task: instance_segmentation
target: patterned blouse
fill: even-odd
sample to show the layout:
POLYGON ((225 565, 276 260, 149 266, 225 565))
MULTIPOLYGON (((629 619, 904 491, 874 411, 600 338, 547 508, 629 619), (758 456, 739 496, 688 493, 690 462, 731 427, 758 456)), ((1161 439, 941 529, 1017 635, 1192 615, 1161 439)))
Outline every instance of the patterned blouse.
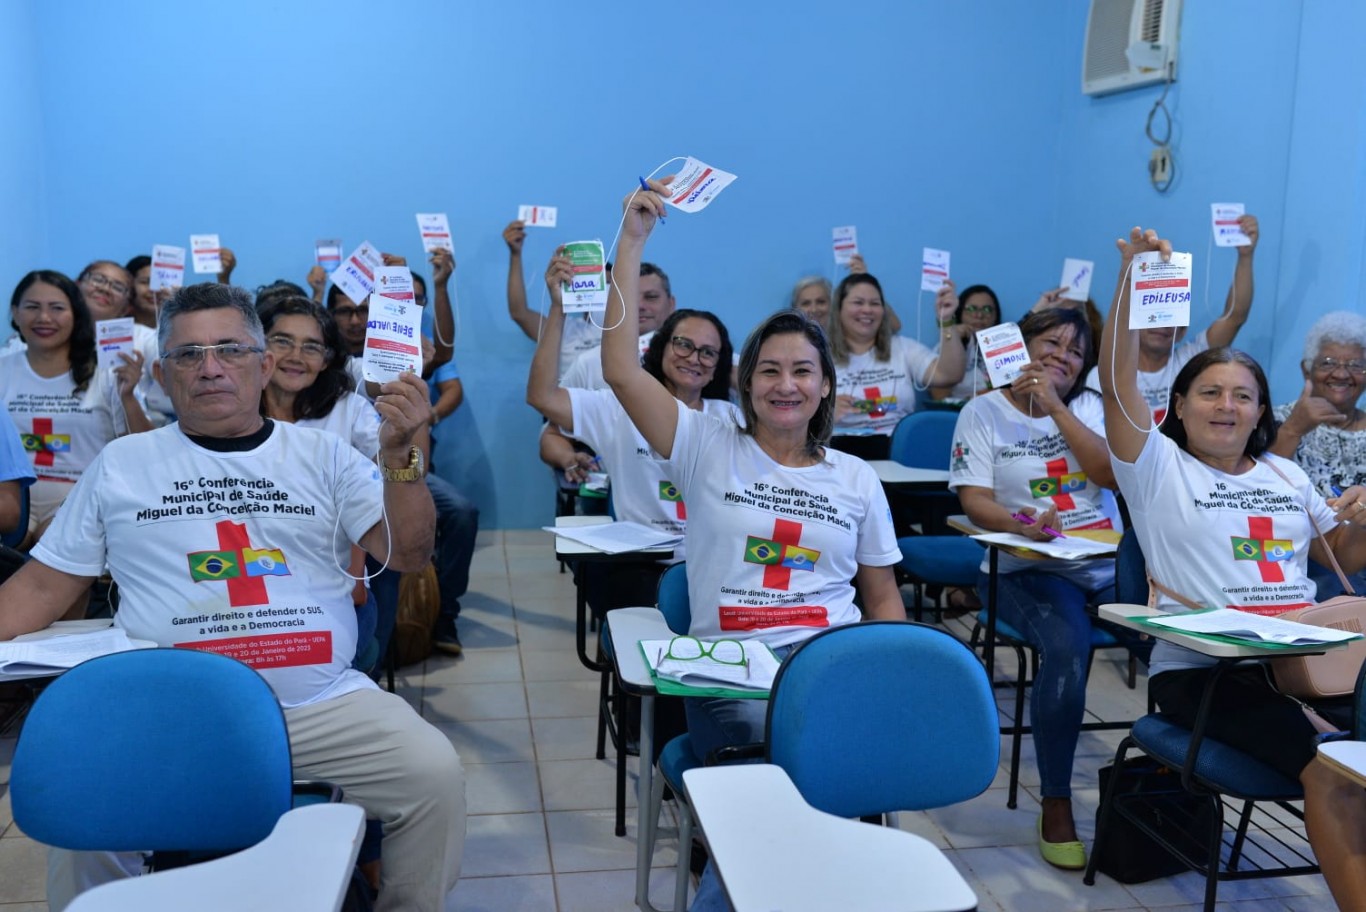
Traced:
MULTIPOLYGON (((1323 497, 1336 497, 1333 487, 1344 489, 1352 485, 1366 484, 1366 430, 1346 431, 1323 423, 1302 437, 1294 455, 1295 462, 1303 469, 1323 497)), ((1273 412, 1278 421, 1284 422, 1292 411, 1294 402, 1276 407, 1273 412)))

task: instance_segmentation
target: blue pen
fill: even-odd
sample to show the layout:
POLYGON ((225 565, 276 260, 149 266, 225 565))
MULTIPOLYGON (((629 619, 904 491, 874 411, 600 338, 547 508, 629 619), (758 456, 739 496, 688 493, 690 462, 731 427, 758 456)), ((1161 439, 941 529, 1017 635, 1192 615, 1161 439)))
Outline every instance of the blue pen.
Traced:
MULTIPOLYGON (((643 177, 638 177, 639 182, 642 189, 648 192, 652 191, 643 177)), ((661 225, 665 224, 665 217, 662 215, 658 215, 658 220, 661 225)))
POLYGON ((1335 497, 1341 497, 1343 494, 1343 490, 1339 486, 1335 485, 1330 485, 1330 489, 1332 493, 1335 497))

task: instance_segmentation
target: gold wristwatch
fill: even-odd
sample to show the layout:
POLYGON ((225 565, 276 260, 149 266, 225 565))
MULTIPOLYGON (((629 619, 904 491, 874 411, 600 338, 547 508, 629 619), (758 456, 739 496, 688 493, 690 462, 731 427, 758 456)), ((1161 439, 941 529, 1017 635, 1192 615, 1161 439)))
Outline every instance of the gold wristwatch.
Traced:
POLYGON ((421 448, 413 444, 409 452, 409 462, 404 468, 394 469, 384 465, 382 457, 379 464, 382 477, 385 482, 414 482, 422 480, 426 475, 425 459, 421 448))

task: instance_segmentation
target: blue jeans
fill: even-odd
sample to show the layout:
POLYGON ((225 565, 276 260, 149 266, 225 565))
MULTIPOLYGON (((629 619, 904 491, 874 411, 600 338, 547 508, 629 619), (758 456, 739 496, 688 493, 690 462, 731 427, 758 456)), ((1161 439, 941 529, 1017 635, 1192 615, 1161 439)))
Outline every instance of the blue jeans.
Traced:
POLYGON ((462 495, 454 485, 440 476, 429 473, 425 479, 437 510, 435 559, 440 599, 440 617, 454 620, 460 612, 459 598, 464 595, 468 587, 470 566, 475 547, 478 528, 479 511, 471 501, 462 495))
MULTIPOLYGON (((1031 721, 1042 794, 1044 798, 1070 798, 1073 761, 1085 709, 1086 686, 1090 663, 1092 618, 1085 610, 1087 605, 1115 600, 1113 583, 1088 592, 1066 578, 1044 571, 1027 570, 998 575, 997 596, 998 617, 1016 630, 1039 652, 1039 669, 1030 694, 1031 721)), ((989 574, 979 573, 978 590, 984 605, 988 600, 989 574)))
MULTIPOLYGON (((689 732, 695 753, 704 758, 721 747, 756 743, 765 741, 768 701, 759 699, 734 699, 708 697, 684 699, 689 732)), ((690 912, 731 912, 732 908, 716 873, 714 864, 709 860, 699 882, 690 912)), ((799 643, 773 649, 781 662, 799 643)), ((690 852, 690 846, 679 846, 679 852, 690 852)))

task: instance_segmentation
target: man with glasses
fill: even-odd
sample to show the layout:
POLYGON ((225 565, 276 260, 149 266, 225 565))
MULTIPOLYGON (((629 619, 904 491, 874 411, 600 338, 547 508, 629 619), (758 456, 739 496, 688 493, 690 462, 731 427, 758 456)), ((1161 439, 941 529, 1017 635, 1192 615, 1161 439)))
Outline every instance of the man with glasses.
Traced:
MULTIPOLYGON (((1185 342, 1186 327, 1139 330, 1138 386, 1153 415, 1154 426, 1159 425, 1166 415, 1172 382, 1185 364, 1198 354, 1211 348, 1230 346, 1249 315, 1253 297, 1253 260, 1259 237, 1259 228, 1256 216, 1248 214, 1239 218, 1240 228, 1250 240, 1249 245, 1237 247, 1237 262, 1223 313, 1205 330, 1185 342)), ((1097 391, 1101 389, 1099 376, 1100 364, 1088 375, 1087 386, 1097 391)))
MULTIPOLYGON (((463 770, 449 740, 398 698, 350 668, 357 636, 350 580, 343 571, 353 542, 397 569, 419 568, 430 558, 434 520, 432 501, 423 480, 428 409, 425 383, 409 373, 381 387, 375 404, 384 419, 377 466, 336 435, 262 418, 261 392, 275 365, 250 296, 240 289, 213 283, 183 288, 163 307, 157 372, 176 407, 179 424, 114 441, 103 450, 78 483, 28 564, 0 589, 0 640, 42 628, 58 617, 108 565, 123 594, 116 623, 137 639, 228 654, 254 667, 273 689, 285 712, 296 777, 334 781, 385 828, 385 853, 379 910, 440 910, 458 874, 465 818, 463 770)), ((141 856, 49 850, 48 904, 59 911, 80 891, 139 870, 141 856)))

